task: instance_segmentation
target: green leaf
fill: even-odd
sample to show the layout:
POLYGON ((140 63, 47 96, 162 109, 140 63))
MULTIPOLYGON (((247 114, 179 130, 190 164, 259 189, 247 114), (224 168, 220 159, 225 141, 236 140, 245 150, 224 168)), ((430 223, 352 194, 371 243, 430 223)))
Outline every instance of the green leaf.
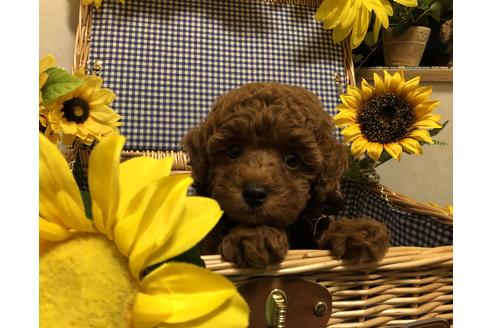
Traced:
POLYGON ((441 2, 437 1, 433 3, 432 3, 429 9, 429 15, 436 21, 440 21, 441 11, 442 6, 441 2))
POLYGON ((353 57, 353 63, 355 64, 360 62, 364 58, 363 55, 359 54, 355 54, 353 57))
POLYGON ((429 130, 429 133, 431 137, 435 136, 436 135, 442 130, 445 128, 449 121, 448 119, 448 121, 444 122, 441 127, 442 128, 437 128, 429 130))
POLYGON ((63 69, 58 67, 52 67, 46 71, 49 75, 47 80, 44 86, 41 91, 44 104, 48 104, 57 98, 66 94, 74 90, 83 84, 83 81, 79 78, 70 74, 63 69))
POLYGON ((89 191, 84 190, 80 190, 84 206, 85 212, 87 218, 92 219, 92 208, 91 197, 89 191))

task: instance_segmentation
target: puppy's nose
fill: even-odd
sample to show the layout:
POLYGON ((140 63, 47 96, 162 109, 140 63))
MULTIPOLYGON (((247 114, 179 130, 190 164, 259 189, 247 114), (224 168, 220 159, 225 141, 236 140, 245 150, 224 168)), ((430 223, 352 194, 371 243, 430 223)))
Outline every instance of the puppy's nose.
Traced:
POLYGON ((265 201, 267 196, 267 192, 266 188, 262 185, 260 184, 250 183, 245 186, 245 187, 242 194, 244 199, 248 205, 252 206, 250 207, 255 207, 260 205, 265 201))

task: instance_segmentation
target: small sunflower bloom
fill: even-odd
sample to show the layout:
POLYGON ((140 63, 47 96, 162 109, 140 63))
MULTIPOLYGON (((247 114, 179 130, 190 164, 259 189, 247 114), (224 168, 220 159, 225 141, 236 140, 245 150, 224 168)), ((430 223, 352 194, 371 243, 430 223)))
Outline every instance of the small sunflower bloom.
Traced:
MULTIPOLYGON (((381 25, 386 29, 389 27, 389 17, 393 15, 393 9, 389 0, 324 0, 318 9, 315 15, 315 19, 322 22, 324 28, 333 30, 333 42, 338 43, 350 36, 350 44, 352 49, 357 48, 363 41, 367 33, 371 19, 372 14, 374 11, 375 17, 373 28, 374 41, 377 41, 381 25)), ((418 4, 417 0, 393 0, 403 6, 412 7, 416 7, 418 4)))
POLYGON ((394 159, 400 160, 402 152, 413 154, 423 154, 421 143, 434 143, 428 130, 442 127, 439 123, 441 116, 432 112, 439 105, 438 101, 429 99, 432 92, 432 87, 419 87, 420 76, 406 81, 403 72, 399 71, 392 75, 385 71, 383 79, 374 72, 374 86, 370 85, 366 80, 362 79, 361 87, 348 86, 347 93, 341 96, 342 103, 336 107, 339 111, 334 118, 335 124, 344 128, 342 132, 346 142, 351 143, 351 151, 354 156, 359 157, 366 154, 375 161, 379 160, 384 149, 394 159))
POLYGON ((192 247, 202 239, 220 219, 222 212, 216 201, 208 198, 187 196, 187 190, 193 180, 187 175, 170 175, 172 157, 161 160, 143 157, 131 159, 120 164, 120 155, 125 139, 121 136, 112 136, 105 138, 95 146, 89 161, 88 178, 92 206, 92 219, 87 218, 80 192, 66 161, 56 147, 40 134, 40 179, 39 234, 40 242, 39 275, 39 317, 41 327, 106 327, 110 328, 193 327, 248 327, 248 306, 229 280, 196 265, 168 261, 192 247), (148 268, 154 268, 149 274, 148 268))
POLYGON ((103 81, 100 77, 92 75, 83 76, 80 72, 75 75, 79 75, 83 81, 83 84, 75 90, 56 99, 46 106, 46 109, 49 113, 49 120, 52 130, 56 133, 61 133, 62 137, 62 142, 69 145, 73 143, 77 137, 86 145, 90 145, 96 140, 100 140, 104 137, 114 134, 118 134, 118 128, 121 124, 120 119, 122 117, 109 107, 114 100, 116 96, 110 89, 102 88, 103 81))

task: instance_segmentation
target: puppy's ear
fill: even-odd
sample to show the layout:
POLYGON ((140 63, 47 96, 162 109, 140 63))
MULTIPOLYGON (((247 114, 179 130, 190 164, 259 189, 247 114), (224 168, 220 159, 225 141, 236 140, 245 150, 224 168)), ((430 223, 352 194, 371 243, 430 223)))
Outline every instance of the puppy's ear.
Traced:
POLYGON ((198 193, 202 195, 207 193, 207 182, 209 167, 209 161, 207 151, 207 144, 209 136, 208 136, 205 123, 203 122, 201 126, 193 128, 186 134, 182 142, 184 151, 188 154, 192 168, 192 176, 194 180, 194 186, 198 193))
POLYGON ((330 119, 325 126, 323 135, 319 142, 319 146, 323 156, 322 166, 319 174, 316 180, 311 187, 311 199, 310 206, 312 210, 326 214, 330 214, 335 213, 343 208, 343 197, 340 191, 340 182, 343 174, 348 166, 348 156, 346 147, 340 144, 331 133, 331 128, 332 124, 330 119))

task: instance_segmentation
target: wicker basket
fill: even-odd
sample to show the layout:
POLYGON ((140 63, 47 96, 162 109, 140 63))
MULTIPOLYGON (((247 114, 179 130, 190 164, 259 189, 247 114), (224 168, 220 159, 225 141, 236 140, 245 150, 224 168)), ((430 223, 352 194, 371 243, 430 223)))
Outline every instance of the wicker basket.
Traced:
MULTIPOLYGON (((452 245, 432 248, 410 247, 391 247, 381 262, 358 265, 342 262, 331 257, 329 251, 311 250, 290 250, 284 262, 265 270, 235 269, 231 263, 223 262, 219 255, 203 256, 207 268, 228 277, 239 284, 257 277, 268 276, 296 276, 317 282, 329 290, 333 299, 333 311, 327 326, 334 328, 363 327, 378 327, 399 325, 422 319, 440 317, 452 322, 453 282, 452 270, 453 252, 452 245)), ((367 190, 383 198, 391 208, 401 209, 429 217, 447 226, 452 226, 452 217, 444 211, 427 204, 421 203, 398 193, 390 191, 380 184, 368 184, 367 190)), ((80 4, 80 8, 74 57, 74 70, 88 67, 90 37, 92 18, 92 7, 80 4)), ((175 161, 173 169, 177 172, 190 170, 186 154, 179 152, 153 151, 125 151, 122 157, 148 156, 156 158, 174 155, 175 161)), ((344 52, 347 81, 354 86, 355 80, 350 47, 345 45, 344 52)), ((286 3, 315 7, 320 4, 321 0, 269 0, 273 2, 286 3)))

